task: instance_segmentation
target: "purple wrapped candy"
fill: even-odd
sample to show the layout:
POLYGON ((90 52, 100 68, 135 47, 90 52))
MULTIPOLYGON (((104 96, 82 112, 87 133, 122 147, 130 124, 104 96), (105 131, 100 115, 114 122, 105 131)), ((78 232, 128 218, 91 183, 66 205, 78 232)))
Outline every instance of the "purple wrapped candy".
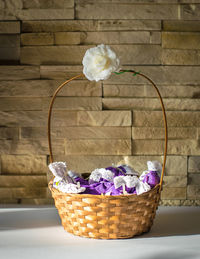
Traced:
POLYGON ((81 186, 88 185, 89 185, 88 181, 80 177, 77 177, 73 179, 76 181, 77 184, 79 181, 81 186))
POLYGON ((81 185, 81 186, 86 188, 85 192, 83 193, 86 194, 90 194, 97 195, 106 194, 111 187, 112 187, 113 183, 111 182, 105 182, 104 181, 100 182, 86 185, 81 185))
POLYGON ((95 188, 98 193, 101 194, 106 194, 108 191, 113 185, 113 183, 111 182, 102 182, 97 186, 95 187, 97 188, 95 188))
POLYGON ((153 171, 149 171, 144 177, 143 182, 146 183, 151 186, 151 188, 155 187, 158 183, 159 185, 160 179, 160 178, 157 173, 158 172, 153 171))
POLYGON ((119 169, 126 174, 126 169, 122 166, 118 166, 118 170, 119 169))
POLYGON ((124 171, 126 175, 140 176, 138 175, 140 174, 131 167, 131 166, 124 164, 117 167, 120 168, 122 171, 123 169, 123 173, 124 171))
MULTIPOLYGON (((116 189, 114 185, 109 189, 108 189, 107 193, 110 193, 110 195, 119 195, 123 194, 123 188, 121 185, 120 187, 116 189)), ((136 192, 135 187, 129 188, 126 186, 125 187, 125 191, 129 194, 135 194, 136 192)))
POLYGON ((82 186, 86 188, 86 190, 82 193, 85 194, 99 195, 99 193, 96 189, 96 187, 100 184, 98 183, 93 183, 95 184, 81 185, 82 186))
POLYGON ((107 167, 106 170, 109 170, 114 173, 114 177, 118 176, 125 175, 126 172, 124 168, 123 169, 119 167, 120 168, 114 167, 107 167))

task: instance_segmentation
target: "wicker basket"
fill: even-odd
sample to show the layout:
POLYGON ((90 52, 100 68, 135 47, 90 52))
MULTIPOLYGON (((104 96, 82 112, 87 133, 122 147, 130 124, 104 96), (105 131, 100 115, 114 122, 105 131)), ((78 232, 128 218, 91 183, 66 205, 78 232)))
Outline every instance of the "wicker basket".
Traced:
MULTIPOLYGON (((78 236, 100 239, 108 239, 129 238, 149 231, 153 223, 160 197, 166 160, 167 148, 167 123, 164 105, 163 104, 162 98, 156 86, 151 79, 141 73, 136 72, 132 70, 121 70, 121 73, 126 72, 130 72, 146 78, 152 85, 156 91, 160 100, 163 114, 165 133, 165 138, 164 157, 160 183, 151 190, 140 195, 131 194, 133 195, 106 196, 104 195, 76 194, 69 194, 63 193, 53 187, 51 180, 49 186, 61 219, 64 229, 68 232, 78 236)), ((82 74, 68 80, 58 87, 52 98, 49 110, 48 123, 48 137, 50 156, 50 161, 53 162, 53 157, 52 150, 50 128, 51 130, 51 117, 53 105, 56 96, 63 86, 74 79, 84 76, 82 74)))

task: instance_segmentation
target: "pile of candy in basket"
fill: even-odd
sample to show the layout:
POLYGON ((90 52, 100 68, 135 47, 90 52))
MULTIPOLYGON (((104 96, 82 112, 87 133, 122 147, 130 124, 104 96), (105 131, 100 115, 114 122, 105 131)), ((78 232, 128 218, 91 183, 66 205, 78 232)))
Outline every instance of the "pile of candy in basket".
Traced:
POLYGON ((81 174, 68 170, 65 162, 56 162, 49 164, 49 168, 55 177, 53 181, 53 187, 64 193, 73 193, 99 195, 128 195, 132 194, 139 195, 150 190, 156 186, 160 181, 161 174, 162 168, 161 164, 157 161, 147 161, 148 170, 144 171, 141 175, 130 166, 128 165, 112 166, 105 168, 98 168, 92 171, 88 179, 84 179, 81 174))

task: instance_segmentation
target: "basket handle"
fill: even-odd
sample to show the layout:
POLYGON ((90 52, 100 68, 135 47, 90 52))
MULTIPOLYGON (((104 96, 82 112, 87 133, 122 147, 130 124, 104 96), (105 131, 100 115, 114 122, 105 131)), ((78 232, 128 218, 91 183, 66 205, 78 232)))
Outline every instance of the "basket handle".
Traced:
MULTIPOLYGON (((120 70, 119 72, 115 72, 116 74, 120 74, 126 72, 130 72, 134 74, 132 75, 138 75, 148 80, 154 88, 156 91, 159 98, 162 109, 164 123, 165 135, 164 152, 164 156, 162 170, 160 182, 160 186, 159 190, 160 192, 162 187, 163 181, 164 173, 166 162, 167 150, 168 136, 167 125, 167 121, 165 109, 163 101, 160 93, 157 87, 153 81, 150 78, 143 74, 139 72, 137 72, 133 70, 120 70)), ((73 80, 84 76, 84 74, 80 74, 80 75, 75 76, 61 84, 56 90, 53 95, 51 100, 48 112, 48 144, 50 156, 50 161, 52 164, 53 160, 53 157, 51 139, 51 118, 53 105, 56 97, 59 91, 67 84, 73 80)))

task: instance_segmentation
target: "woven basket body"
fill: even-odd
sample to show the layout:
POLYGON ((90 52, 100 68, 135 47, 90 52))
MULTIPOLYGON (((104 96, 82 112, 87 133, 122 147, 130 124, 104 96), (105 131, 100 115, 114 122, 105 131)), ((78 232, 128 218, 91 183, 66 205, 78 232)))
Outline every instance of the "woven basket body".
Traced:
MULTIPOLYGON (((108 196, 102 195, 78 194, 65 194, 52 187, 52 181, 50 181, 49 186, 61 219, 63 227, 68 232, 80 236, 101 239, 108 239, 129 238, 149 231, 153 223, 160 197, 166 160, 167 150, 167 124, 165 110, 161 95, 158 89, 151 79, 141 73, 130 70, 122 70, 122 72, 130 72, 147 79, 152 85, 156 91, 160 100, 163 114, 165 133, 165 140, 163 165, 160 182, 158 185, 148 192, 138 195, 134 194, 130 195, 108 196)), ((50 161, 53 162, 53 155, 52 150, 50 128, 51 130, 51 118, 52 110, 55 98, 59 91, 69 82, 84 75, 78 75, 68 80, 59 86, 55 92, 50 103, 48 119, 48 139, 50 155, 50 161)))
POLYGON ((130 195, 110 196, 100 195, 78 194, 66 194, 59 191, 52 187, 52 182, 50 182, 49 187, 55 202, 55 205, 58 210, 64 229, 68 232, 79 236, 100 239, 110 239, 129 238, 149 231, 152 226, 159 200, 159 185, 150 191, 139 195, 130 195))

